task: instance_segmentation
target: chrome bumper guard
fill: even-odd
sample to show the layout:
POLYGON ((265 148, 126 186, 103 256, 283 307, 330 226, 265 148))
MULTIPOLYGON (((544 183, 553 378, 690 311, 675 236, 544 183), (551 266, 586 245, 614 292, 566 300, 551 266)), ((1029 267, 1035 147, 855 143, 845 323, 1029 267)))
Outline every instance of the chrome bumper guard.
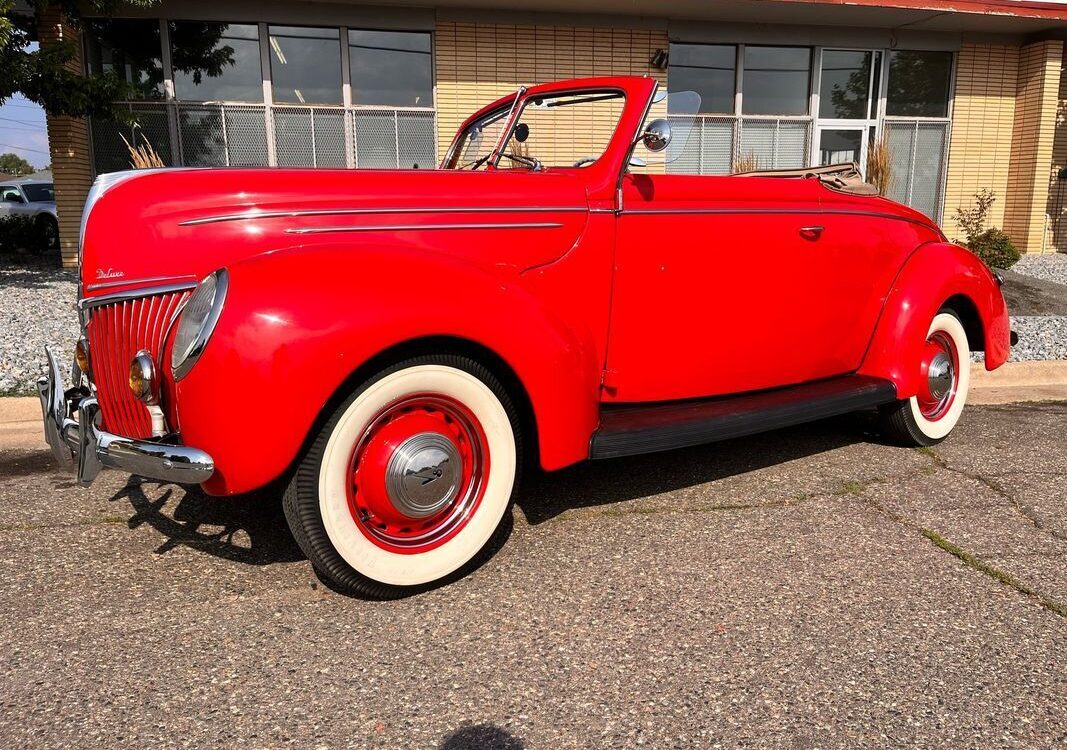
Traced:
POLYGON ((65 391, 56 355, 46 348, 48 374, 38 382, 43 418, 45 439, 58 461, 75 469, 78 483, 83 486, 89 486, 103 467, 114 468, 144 477, 185 484, 202 483, 211 477, 214 471, 213 459, 203 451, 190 447, 133 439, 115 435, 100 429, 100 408, 96 398, 85 388, 77 387, 65 391), (76 412, 77 420, 71 418, 76 412))

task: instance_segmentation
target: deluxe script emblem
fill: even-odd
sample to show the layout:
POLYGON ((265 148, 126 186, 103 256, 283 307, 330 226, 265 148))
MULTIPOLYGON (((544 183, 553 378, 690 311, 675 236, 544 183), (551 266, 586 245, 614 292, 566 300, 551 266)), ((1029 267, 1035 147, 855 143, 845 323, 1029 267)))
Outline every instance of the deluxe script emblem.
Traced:
POLYGON ((123 271, 117 270, 110 268, 106 269, 106 270, 98 268, 96 271, 96 276, 97 280, 102 280, 120 278, 124 277, 125 275, 123 271))

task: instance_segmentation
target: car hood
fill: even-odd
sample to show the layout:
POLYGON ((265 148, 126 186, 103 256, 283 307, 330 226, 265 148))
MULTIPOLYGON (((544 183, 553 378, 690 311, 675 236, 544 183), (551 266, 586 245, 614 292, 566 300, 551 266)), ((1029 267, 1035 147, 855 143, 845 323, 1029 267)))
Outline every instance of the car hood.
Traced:
POLYGON ((171 169, 111 174, 89 199, 81 243, 83 293, 87 298, 144 286, 197 281, 209 273, 255 255, 325 243, 408 245, 441 253, 443 244, 451 244, 447 252, 467 255, 473 262, 522 270, 561 257, 574 242, 585 224, 587 203, 582 182, 574 174, 512 170, 465 172, 442 170, 394 170, 250 169, 171 169), (439 241, 444 232, 402 231, 422 224, 452 225, 462 222, 483 226, 535 224, 551 229, 538 234, 538 242, 508 242, 485 232, 469 246, 439 241), (380 225, 382 230, 352 229, 380 225))

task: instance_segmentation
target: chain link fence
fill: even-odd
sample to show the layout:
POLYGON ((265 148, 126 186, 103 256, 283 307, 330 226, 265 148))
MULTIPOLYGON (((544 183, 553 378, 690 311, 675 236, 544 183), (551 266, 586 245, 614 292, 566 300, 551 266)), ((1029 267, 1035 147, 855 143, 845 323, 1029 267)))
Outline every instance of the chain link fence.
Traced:
POLYGON ((129 120, 90 119, 94 174, 130 169, 130 157, 124 138, 131 144, 149 142, 167 166, 253 166, 433 169, 436 165, 436 113, 429 109, 390 109, 284 105, 158 103, 140 102, 124 104, 129 120))

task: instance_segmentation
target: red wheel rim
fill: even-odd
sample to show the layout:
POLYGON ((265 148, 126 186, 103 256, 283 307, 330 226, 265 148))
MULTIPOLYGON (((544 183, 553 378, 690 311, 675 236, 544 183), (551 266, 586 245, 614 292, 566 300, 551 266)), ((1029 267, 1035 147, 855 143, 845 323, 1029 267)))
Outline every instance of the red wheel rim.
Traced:
POLYGON ((951 408, 957 394, 960 363, 957 349, 954 340, 947 332, 939 330, 930 335, 925 344, 921 366, 921 388, 917 397, 919 409, 923 417, 930 421, 937 421, 946 415, 951 408))
POLYGON ((346 489, 350 512, 357 526, 368 539, 384 549, 399 553, 420 553, 439 547, 460 532, 473 516, 484 494, 489 467, 488 445, 482 426, 472 412, 456 400, 440 394, 421 394, 404 398, 386 408, 374 418, 357 440, 349 465, 346 489))

